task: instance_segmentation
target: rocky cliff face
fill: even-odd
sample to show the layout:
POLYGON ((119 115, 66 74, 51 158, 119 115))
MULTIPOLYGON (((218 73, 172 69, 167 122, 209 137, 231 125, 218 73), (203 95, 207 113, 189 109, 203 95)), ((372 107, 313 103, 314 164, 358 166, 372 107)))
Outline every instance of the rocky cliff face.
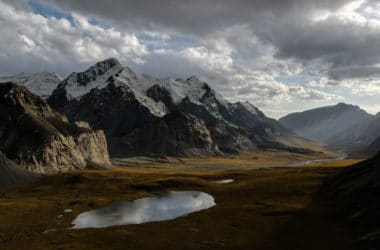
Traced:
POLYGON ((0 150, 10 159, 14 161, 23 168, 36 173, 52 173, 63 172, 76 169, 82 169, 89 166, 101 166, 105 167, 110 166, 106 141, 105 136, 103 131, 94 131, 87 125, 72 123, 68 122, 66 118, 52 110, 41 98, 33 94, 23 87, 10 83, 0 84, 0 150))
POLYGON ((143 126, 136 129, 122 138, 123 142, 128 148, 127 152, 134 154, 140 154, 146 152, 157 155, 186 156, 195 156, 214 155, 219 153, 218 147, 216 146, 211 138, 210 133, 203 121, 192 116, 179 111, 175 111, 161 118, 157 118, 148 123, 143 126))
MULTIPOLYGON (((105 130, 111 154, 129 153, 131 146, 137 139, 131 137, 131 131, 138 129, 153 129, 158 121, 166 123, 161 119, 170 113, 180 111, 203 122, 210 133, 211 139, 220 151, 227 153, 236 153, 261 147, 280 147, 286 150, 288 146, 281 143, 280 139, 294 135, 276 121, 267 117, 260 111, 249 103, 231 103, 227 101, 207 84, 194 77, 186 79, 157 79, 144 75, 138 75, 128 68, 120 65, 116 59, 111 58, 102 62, 97 63, 84 72, 71 74, 68 78, 61 82, 48 100, 49 104, 57 110, 67 115, 71 121, 81 120, 88 121, 93 128, 105 130)), ((183 133, 191 131, 196 134, 201 131, 184 129, 183 133)), ((136 136, 143 132, 135 132, 136 136)), ((149 130, 144 131, 149 134, 149 130)), ((144 152, 148 154, 154 152, 144 152)))
POLYGON ((119 137, 124 135, 134 129, 150 121, 155 117, 149 111, 149 109, 142 105, 136 98, 133 92, 126 86, 117 86, 111 83, 104 88, 100 89, 92 89, 89 94, 83 96, 82 98, 73 100, 61 110, 70 117, 72 121, 79 120, 84 120, 89 122, 95 129, 104 129, 109 137, 110 138, 119 137))

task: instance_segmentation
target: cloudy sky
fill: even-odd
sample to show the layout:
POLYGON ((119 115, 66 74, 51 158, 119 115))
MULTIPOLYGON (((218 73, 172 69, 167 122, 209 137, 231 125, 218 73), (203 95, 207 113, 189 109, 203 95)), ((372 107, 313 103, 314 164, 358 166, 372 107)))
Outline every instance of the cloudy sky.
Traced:
POLYGON ((158 77, 185 77, 196 75, 216 89, 230 101, 248 100, 271 116, 277 118, 287 113, 340 102, 357 104, 371 113, 380 112, 380 0, 185 0, 110 0, 106 1, 86 0, 0 0, 0 75, 13 75, 21 72, 30 73, 53 70, 63 78, 73 71, 82 71, 97 61, 112 57, 118 58, 121 63, 140 73, 145 73, 158 77))

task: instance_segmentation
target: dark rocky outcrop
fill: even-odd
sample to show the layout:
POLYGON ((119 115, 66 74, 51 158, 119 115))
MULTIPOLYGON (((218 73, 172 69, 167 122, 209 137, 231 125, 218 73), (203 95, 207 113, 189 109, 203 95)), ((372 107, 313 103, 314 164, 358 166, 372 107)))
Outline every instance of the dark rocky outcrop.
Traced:
MULTIPOLYGON (((157 102, 159 101, 165 104, 167 110, 173 110, 177 109, 203 120, 210 131, 212 138, 222 151, 228 153, 236 153, 253 149, 258 147, 265 148, 289 148, 278 141, 279 137, 296 136, 280 124, 275 120, 267 117, 258 109, 248 102, 228 103, 205 83, 200 86, 206 91, 200 99, 200 103, 195 103, 187 97, 175 105, 168 89, 159 85, 155 85, 149 89, 147 93, 157 102)), ((193 77, 190 81, 199 81, 197 78, 193 77)))
POLYGON ((218 146, 221 151, 225 153, 237 153, 251 150, 256 148, 257 146, 254 142, 249 139, 249 136, 244 129, 232 125, 221 119, 219 119, 210 113, 210 111, 204 106, 191 102, 187 97, 177 105, 178 109, 185 113, 191 114, 204 122, 209 130, 213 140, 218 146))
POLYGON ((139 101, 135 97, 134 93, 126 86, 116 86, 111 83, 102 89, 92 89, 90 92, 79 99, 75 99, 61 110, 70 117, 70 120, 74 121, 81 120, 89 122, 95 129, 100 129, 104 130, 109 138, 120 137, 145 124, 151 121, 154 117, 145 106, 141 105, 139 101))
POLYGON ((135 98, 134 93, 126 86, 115 86, 112 82, 102 89, 92 89, 90 92, 79 99, 74 99, 68 104, 59 110, 64 113, 73 121, 81 120, 89 122, 94 129, 100 129, 105 131, 109 145, 109 149, 112 154, 116 156, 123 155, 129 155, 131 150, 129 146, 124 144, 122 138, 123 137, 131 132, 135 129, 141 127, 150 122, 155 118, 145 106, 141 105, 139 101, 135 98))
POLYGON ((124 143, 128 148, 128 152, 135 155, 142 154, 145 152, 156 155, 183 156, 197 156, 214 155, 219 153, 218 147, 216 146, 211 138, 210 133, 203 121, 192 116, 179 111, 174 111, 161 118, 157 118, 146 124, 134 130, 122 138, 124 143))
POLYGON ((105 136, 103 131, 94 131, 85 123, 71 123, 67 121, 67 118, 54 111, 39 97, 31 93, 24 87, 10 83, 0 84, 0 150, 5 154, 8 159, 12 160, 25 169, 38 173, 50 173, 63 172, 76 169, 82 169, 89 166, 110 166, 105 136))

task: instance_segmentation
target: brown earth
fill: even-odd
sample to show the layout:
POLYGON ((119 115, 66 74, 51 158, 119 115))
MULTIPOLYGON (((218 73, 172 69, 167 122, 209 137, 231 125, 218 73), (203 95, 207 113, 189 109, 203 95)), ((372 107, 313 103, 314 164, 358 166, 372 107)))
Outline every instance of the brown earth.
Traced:
POLYGON ((359 236, 353 227, 346 227, 334 214, 335 201, 327 199, 320 194, 320 188, 325 181, 344 166, 350 164, 353 160, 337 162, 327 167, 326 163, 303 167, 245 169, 241 167, 237 169, 216 169, 188 166, 189 160, 176 160, 183 163, 183 167, 175 167, 167 163, 175 159, 163 159, 164 163, 156 163, 152 167, 152 162, 140 160, 138 167, 130 168, 115 168, 111 170, 83 170, 79 172, 54 175, 41 179, 38 183, 12 190, 2 190, 0 198, 0 241, 1 249, 293 249, 329 249, 338 250, 361 249, 357 242, 359 236), (214 196, 217 206, 170 221, 96 229, 87 229, 75 230, 69 229, 71 222, 79 213, 99 207, 118 200, 132 200, 151 195, 156 190, 195 190, 205 192, 214 196), (213 184, 212 180, 228 179, 236 179, 232 184, 213 184), (73 208, 73 213, 62 213, 65 208, 73 208))

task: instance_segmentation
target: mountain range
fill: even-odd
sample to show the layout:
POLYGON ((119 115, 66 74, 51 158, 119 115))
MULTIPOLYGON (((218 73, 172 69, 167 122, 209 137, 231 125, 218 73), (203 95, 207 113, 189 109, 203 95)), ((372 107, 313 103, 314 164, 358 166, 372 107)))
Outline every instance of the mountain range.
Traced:
POLYGON ((280 123, 300 136, 323 143, 333 150, 344 150, 352 154, 371 155, 377 153, 380 143, 380 115, 372 115, 356 106, 343 103, 339 103, 338 105, 323 107, 302 112, 289 114, 279 119, 280 123))
MULTIPOLYGON (((364 239, 379 242, 377 221, 380 217, 377 212, 380 206, 375 200, 379 192, 380 164, 380 114, 374 115, 369 114, 357 106, 344 103, 290 114, 278 120, 271 119, 249 102, 229 102, 208 84, 193 76, 186 79, 159 79, 146 75, 140 75, 123 66, 114 57, 95 64, 83 72, 74 72, 63 80, 53 73, 22 74, 0 78, 0 189, 31 183, 46 175, 86 169, 106 169, 112 166, 110 157, 145 156, 163 158, 167 156, 184 157, 203 157, 228 155, 261 149, 273 149, 301 153, 308 153, 325 149, 323 144, 333 150, 343 150, 352 155, 375 156, 346 168, 340 168, 335 174, 329 165, 322 167, 317 164, 325 159, 306 161, 300 164, 316 163, 318 167, 309 166, 285 171, 286 183, 280 183, 289 190, 289 175, 297 176, 297 186, 307 175, 307 186, 314 186, 317 178, 329 173, 320 189, 324 195, 335 202, 334 210, 348 223, 359 225, 363 232, 367 232, 364 239), (313 171, 317 171, 319 175, 312 175, 313 171)), ((118 171, 111 171, 112 176, 99 181, 95 175, 101 176, 100 172, 91 172, 93 177, 89 185, 106 181, 119 182, 120 186, 111 186, 113 191, 120 187, 123 193, 126 188, 142 187, 146 184, 125 185, 124 180, 114 178, 118 171)), ((182 179, 173 181, 171 172, 169 181, 159 176, 158 184, 148 182, 147 189, 165 186, 164 182, 178 186, 182 179)), ((83 176, 83 172, 75 175, 64 175, 64 185, 83 176)), ((20 190, 34 193, 38 186, 20 190)), ((289 158, 296 161, 300 155, 290 154, 289 158)), ((274 189, 270 186, 268 196, 274 189)), ((68 204, 76 204, 80 201, 73 201, 68 204)), ((268 176, 275 173, 270 169, 268 176)), ((305 192, 303 183, 301 193, 305 192)), ((80 188, 88 188, 87 184, 80 188)))
POLYGON ((275 120, 267 117, 257 108, 247 102, 230 103, 206 83, 193 76, 186 79, 158 79, 145 75, 138 75, 129 68, 122 66, 114 57, 103 61, 99 62, 82 72, 71 74, 59 84, 47 101, 51 107, 67 116, 70 121, 84 120, 88 122, 93 128, 104 130, 106 134, 111 155, 116 155, 120 156, 140 154, 148 155, 155 154, 175 155, 179 156, 232 153, 237 153, 258 148, 280 148, 290 150, 301 150, 302 140, 275 120), (154 144, 148 145, 148 141, 154 144))
POLYGON ((10 180, 18 179, 27 181, 39 174, 49 174, 87 168, 106 168, 110 166, 109 153, 113 156, 211 156, 237 153, 264 148, 274 148, 284 150, 302 152, 311 152, 321 146, 296 135, 275 120, 267 117, 257 108, 248 102, 230 103, 206 83, 193 76, 186 79, 158 79, 145 75, 138 75, 129 68, 122 66, 114 57, 95 64, 83 72, 73 73, 62 81, 55 73, 21 74, 11 77, 2 77, 0 87, 0 146, 2 173, 3 178, 10 180))
POLYGON ((230 103, 208 84, 193 76, 186 79, 158 79, 144 74, 140 75, 123 66, 114 57, 95 64, 83 72, 74 72, 62 81, 55 73, 25 74, 0 78, 11 82, 0 83, 0 151, 4 157, 3 164, 8 172, 21 173, 14 166, 35 173, 51 173, 62 172, 89 167, 98 167, 102 168, 110 166, 109 155, 119 157, 143 155, 148 156, 211 156, 238 153, 251 150, 271 148, 303 153, 321 149, 321 145, 312 141, 318 141, 334 149, 351 149, 376 152, 380 142, 379 115, 373 116, 356 106, 341 103, 337 105, 287 115, 278 121, 270 118, 249 102, 230 103))

